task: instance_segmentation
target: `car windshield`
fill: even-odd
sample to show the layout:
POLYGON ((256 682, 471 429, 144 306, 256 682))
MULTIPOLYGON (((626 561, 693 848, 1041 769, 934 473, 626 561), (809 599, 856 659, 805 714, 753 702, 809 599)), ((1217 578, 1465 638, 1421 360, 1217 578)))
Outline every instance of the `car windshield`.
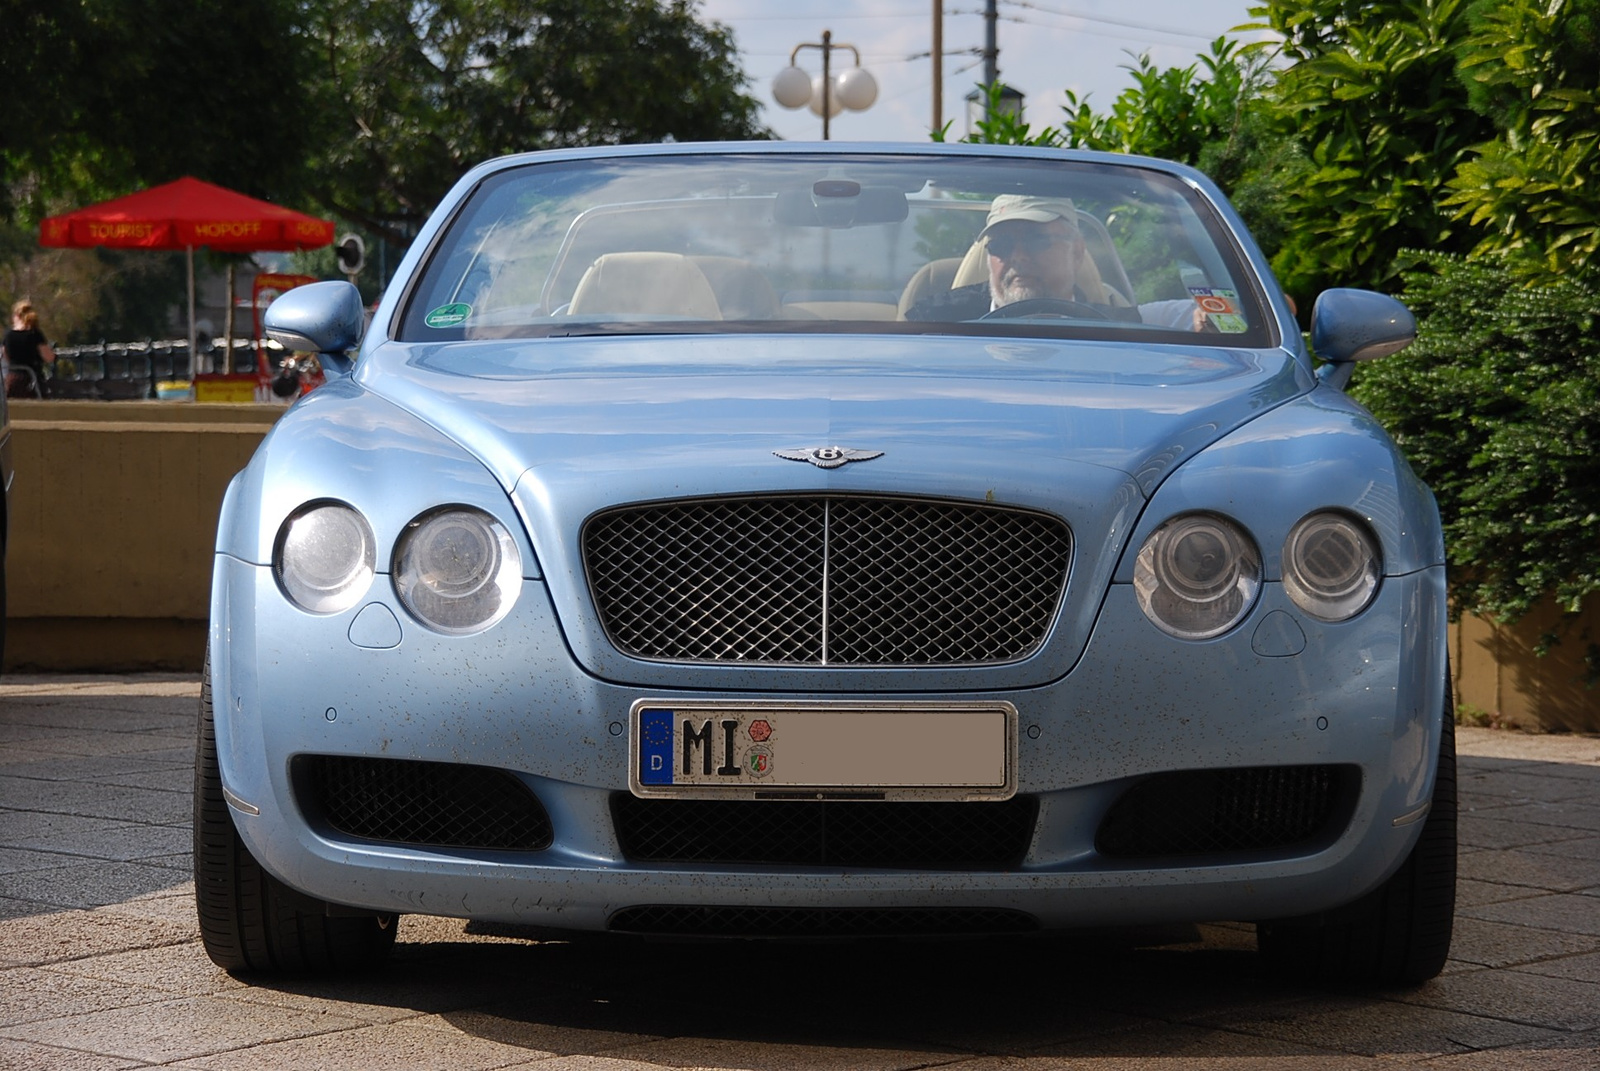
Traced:
POLYGON ((723 153, 562 160, 511 167, 488 175, 453 213, 404 302, 397 336, 413 342, 627 333, 779 332, 932 333, 1019 337, 1069 337, 1259 348, 1275 341, 1259 288, 1222 219, 1193 187, 1161 171, 1131 164, 958 155, 723 153))

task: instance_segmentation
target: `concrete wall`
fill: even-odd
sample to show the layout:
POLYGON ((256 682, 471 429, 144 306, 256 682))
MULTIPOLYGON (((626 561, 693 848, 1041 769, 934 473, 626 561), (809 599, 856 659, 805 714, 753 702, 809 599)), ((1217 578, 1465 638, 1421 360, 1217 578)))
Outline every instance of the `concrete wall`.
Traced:
POLYGON ((1566 613, 1548 599, 1512 627, 1504 627, 1489 619, 1467 616, 1452 630, 1451 653, 1457 679, 1457 699, 1461 712, 1473 721, 1510 727, 1556 731, 1600 732, 1600 645, 1600 596, 1584 600, 1577 613, 1566 613))
POLYGON ((118 671, 146 668, 198 670, 203 659, 214 533, 227 481, 245 464, 283 406, 147 402, 13 401, 10 405, 14 475, 7 560, 6 670, 118 671))
MULTIPOLYGON (((115 671, 150 668, 198 671, 203 654, 215 522, 227 482, 246 462, 282 406, 147 402, 14 402, 11 408, 16 475, 12 494, 6 670, 115 671)), ((1600 599, 1591 599, 1580 614, 1564 614, 1547 605, 1511 629, 1473 617, 1452 628, 1450 643, 1462 711, 1481 721, 1531 728, 1600 731, 1600 688, 1587 685, 1590 649, 1600 642, 1600 599), (1548 634, 1562 638, 1544 657, 1537 653, 1548 634)))

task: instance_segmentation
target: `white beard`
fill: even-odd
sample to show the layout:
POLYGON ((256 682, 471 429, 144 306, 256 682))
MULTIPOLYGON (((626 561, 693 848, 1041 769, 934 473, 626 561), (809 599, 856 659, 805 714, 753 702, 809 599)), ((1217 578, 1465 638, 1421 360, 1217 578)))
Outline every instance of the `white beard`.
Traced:
POLYGON ((1020 283, 1001 283, 991 287, 991 295, 995 305, 999 306, 1011 304, 1021 301, 1051 296, 1044 293, 1031 286, 1020 283))

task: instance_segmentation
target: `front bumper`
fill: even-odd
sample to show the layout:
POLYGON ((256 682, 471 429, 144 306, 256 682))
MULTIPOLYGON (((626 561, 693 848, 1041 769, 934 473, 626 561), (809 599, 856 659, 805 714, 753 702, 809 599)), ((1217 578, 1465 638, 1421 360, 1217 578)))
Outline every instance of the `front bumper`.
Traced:
MULTIPOLYGON (((287 607, 268 570, 219 554, 213 591, 212 678, 219 760, 229 794, 260 813, 234 812, 249 851, 280 880, 322 900, 363 909, 440 915, 584 930, 605 930, 616 911, 647 905, 705 905, 771 908, 999 908, 1028 913, 1044 928, 1282 917, 1338 906, 1363 894, 1393 872, 1414 842, 1432 790, 1444 677, 1443 569, 1387 579, 1376 603, 1354 621, 1334 627, 1303 618, 1273 584, 1240 630, 1199 645, 1170 640, 1147 623, 1126 586, 1112 587, 1081 662, 1058 681, 1036 688, 963 693, 959 699, 1008 701, 1018 709, 1018 791, 1037 798, 1040 816, 1023 863, 1000 871, 962 872, 723 864, 641 864, 624 858, 613 827, 611 797, 629 786, 628 710, 641 695, 672 699, 673 690, 597 680, 573 665, 543 584, 528 580, 511 616, 477 637, 444 637, 418 627, 376 589, 368 607, 324 618, 287 607), (1095 832, 1113 802, 1137 779, 1165 771, 1332 763, 1359 768, 1360 792, 1342 835, 1307 850, 1251 859, 1203 858, 1151 865, 1106 859, 1095 848, 1095 832), (548 850, 528 853, 417 848, 342 837, 314 827, 299 810, 290 772, 293 757, 308 754, 404 758, 510 770, 533 790, 549 814, 555 841, 548 850)), ((864 698, 829 690, 826 670, 747 673, 745 689, 683 698, 864 698)), ((948 700, 951 694, 919 691, 916 670, 892 670, 896 700, 948 700)))

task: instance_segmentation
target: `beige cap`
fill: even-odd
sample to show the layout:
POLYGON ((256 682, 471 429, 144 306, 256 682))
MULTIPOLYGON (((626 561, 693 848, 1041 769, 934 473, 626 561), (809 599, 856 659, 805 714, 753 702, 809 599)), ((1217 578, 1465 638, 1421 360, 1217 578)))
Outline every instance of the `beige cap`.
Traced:
POLYGON ((986 234, 999 223, 1015 220, 1020 220, 1043 223, 1059 219, 1067 223, 1076 231, 1077 226, 1075 205, 1070 199, 1032 195, 1005 194, 995 198, 988 213, 986 225, 980 237, 986 234))

